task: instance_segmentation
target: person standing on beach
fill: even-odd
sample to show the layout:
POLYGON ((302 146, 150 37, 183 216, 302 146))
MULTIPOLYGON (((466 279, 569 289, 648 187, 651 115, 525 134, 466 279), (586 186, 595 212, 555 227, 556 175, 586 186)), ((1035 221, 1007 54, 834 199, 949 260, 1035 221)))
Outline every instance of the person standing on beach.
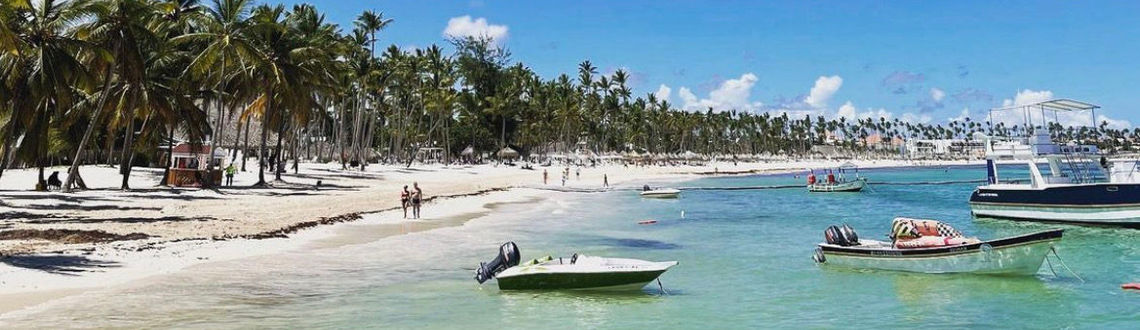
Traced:
POLYGON ((603 175, 603 187, 609 187, 608 179, 608 175, 604 174, 603 175))
POLYGON ((548 184, 548 170, 546 169, 544 169, 543 174, 543 181, 544 185, 548 184))
POLYGON ((236 170, 235 166, 231 163, 225 169, 226 181, 226 185, 228 186, 232 186, 233 178, 236 172, 236 170))
POLYGON ((415 191, 414 192, 412 198, 412 202, 414 217, 415 219, 419 219, 421 214, 421 206, 423 199, 423 194, 422 189, 418 186, 418 182, 414 182, 413 185, 415 191))
POLYGON ((580 167, 579 167, 575 169, 576 180, 580 180, 580 167))
POLYGON ((401 206, 403 210, 405 220, 407 217, 407 212, 410 201, 410 192, 407 185, 404 185, 400 196, 401 206))

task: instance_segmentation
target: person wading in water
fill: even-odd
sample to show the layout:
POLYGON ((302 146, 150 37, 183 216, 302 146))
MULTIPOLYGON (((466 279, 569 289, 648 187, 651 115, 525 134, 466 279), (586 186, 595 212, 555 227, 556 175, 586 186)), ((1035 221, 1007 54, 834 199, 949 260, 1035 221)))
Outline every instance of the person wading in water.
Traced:
POLYGON ((415 219, 419 219, 421 214, 420 209, 421 211, 421 206, 423 199, 423 194, 422 189, 418 186, 418 182, 414 182, 413 185, 415 191, 413 192, 412 197, 413 214, 415 219))

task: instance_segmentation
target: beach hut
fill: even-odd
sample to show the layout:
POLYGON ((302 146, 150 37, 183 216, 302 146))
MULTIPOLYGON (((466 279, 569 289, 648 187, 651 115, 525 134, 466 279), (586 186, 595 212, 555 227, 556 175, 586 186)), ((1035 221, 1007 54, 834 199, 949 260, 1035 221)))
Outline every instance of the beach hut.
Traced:
POLYGON ((519 157, 519 153, 515 150, 509 147, 505 147, 501 149, 495 154, 501 159, 516 159, 519 157))
POLYGON ((460 154, 460 157, 463 162, 469 164, 475 163, 476 150, 472 146, 468 146, 462 150, 460 154))
POLYGON ((214 185, 221 185, 222 175, 222 163, 227 156, 225 151, 218 149, 211 150, 210 146, 203 144, 194 145, 187 143, 180 143, 172 149, 170 168, 167 180, 171 186, 185 186, 200 187, 210 182, 214 185), (213 154, 213 164, 209 164, 211 151, 213 154))

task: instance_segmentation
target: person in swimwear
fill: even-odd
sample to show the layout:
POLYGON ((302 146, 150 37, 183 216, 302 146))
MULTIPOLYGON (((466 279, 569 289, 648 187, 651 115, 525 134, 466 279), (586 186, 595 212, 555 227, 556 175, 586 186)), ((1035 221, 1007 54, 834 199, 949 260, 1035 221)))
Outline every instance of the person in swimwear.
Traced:
POLYGON ((413 214, 415 219, 419 219, 421 214, 421 206, 423 199, 423 194, 422 189, 418 186, 418 182, 414 182, 413 185, 415 191, 413 192, 412 197, 413 214))
POLYGON ((410 192, 407 185, 404 185, 403 190, 400 195, 401 199, 401 206, 403 210, 405 220, 407 217, 407 213, 410 200, 410 192))

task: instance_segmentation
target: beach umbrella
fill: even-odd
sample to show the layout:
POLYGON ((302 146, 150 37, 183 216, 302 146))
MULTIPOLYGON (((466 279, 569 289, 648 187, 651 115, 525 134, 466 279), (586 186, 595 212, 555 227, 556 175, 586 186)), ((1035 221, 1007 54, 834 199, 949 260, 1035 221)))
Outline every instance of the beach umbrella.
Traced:
POLYGON ((690 160, 698 159, 699 155, 691 151, 686 151, 681 155, 683 159, 690 160))
POLYGON ((518 158, 519 154, 518 152, 513 149, 509 147, 504 147, 504 148, 498 151, 497 154, 499 158, 508 159, 513 159, 518 158))
POLYGON ((471 146, 467 146, 466 148, 461 151, 461 155, 464 156, 469 156, 474 155, 475 151, 473 147, 471 146))

